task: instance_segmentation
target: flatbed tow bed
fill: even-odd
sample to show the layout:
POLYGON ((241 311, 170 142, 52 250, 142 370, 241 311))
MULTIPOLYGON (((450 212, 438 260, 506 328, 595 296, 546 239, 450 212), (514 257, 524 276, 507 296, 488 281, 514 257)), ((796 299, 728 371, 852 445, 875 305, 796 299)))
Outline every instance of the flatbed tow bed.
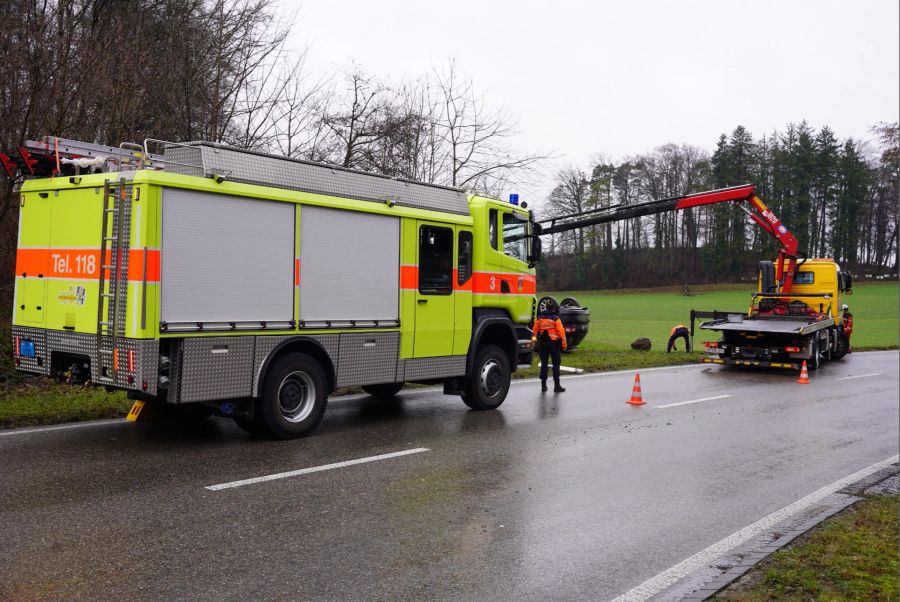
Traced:
MULTIPOLYGON (((758 336, 773 337, 805 337, 821 330, 834 326, 834 320, 830 318, 817 319, 808 317, 786 316, 749 316, 742 314, 730 314, 727 318, 703 322, 699 325, 700 329, 723 332, 732 332, 746 338, 753 338, 758 336)), ((759 359, 745 356, 765 354, 767 350, 754 347, 752 350, 736 346, 734 353, 741 353, 742 357, 704 357, 701 362, 728 365, 766 367, 799 370, 805 357, 801 357, 806 350, 802 348, 791 354, 799 356, 785 361, 773 361, 769 359, 759 359)), ((783 353, 783 346, 773 346, 770 352, 783 353)), ((708 349, 711 353, 714 349, 708 349)))

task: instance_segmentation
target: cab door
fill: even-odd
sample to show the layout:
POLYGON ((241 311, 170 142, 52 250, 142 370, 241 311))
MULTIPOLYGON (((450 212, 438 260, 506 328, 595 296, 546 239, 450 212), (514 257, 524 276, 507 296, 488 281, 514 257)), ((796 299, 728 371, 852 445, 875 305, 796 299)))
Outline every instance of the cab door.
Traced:
POLYGON ((418 234, 417 262, 418 266, 418 278, 416 296, 414 348, 413 353, 414 357, 431 357, 452 355, 453 351, 455 318, 454 297, 454 229, 449 226, 419 220, 417 224, 418 234))

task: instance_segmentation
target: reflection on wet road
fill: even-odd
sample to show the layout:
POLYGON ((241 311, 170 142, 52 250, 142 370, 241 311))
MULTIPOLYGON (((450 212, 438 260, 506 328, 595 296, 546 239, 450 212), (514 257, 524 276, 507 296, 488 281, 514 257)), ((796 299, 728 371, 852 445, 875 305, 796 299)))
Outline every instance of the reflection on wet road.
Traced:
POLYGON ((855 354, 820 369, 806 387, 795 384, 796 374, 693 366, 641 371, 644 406, 628 406, 634 372, 565 378, 566 394, 540 393, 537 382, 516 383, 500 411, 470 412, 459 399, 430 390, 408 392, 387 403, 365 396, 333 400, 316 435, 299 441, 273 442, 248 436, 222 418, 191 428, 175 428, 168 424, 111 422, 0 437, 0 599, 86 599, 115 598, 167 599, 240 597, 303 600, 596 600, 611 599, 708 546, 833 481, 898 452, 898 357, 893 353, 855 354), (285 473, 291 477, 213 491, 206 487, 285 473))

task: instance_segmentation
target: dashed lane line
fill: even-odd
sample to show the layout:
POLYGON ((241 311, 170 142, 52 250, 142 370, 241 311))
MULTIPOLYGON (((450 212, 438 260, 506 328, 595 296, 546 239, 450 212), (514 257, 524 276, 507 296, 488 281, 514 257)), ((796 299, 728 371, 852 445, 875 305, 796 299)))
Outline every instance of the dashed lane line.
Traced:
POLYGON ((876 376, 880 376, 880 373, 869 373, 871 374, 866 374, 844 377, 836 379, 841 381, 845 380, 848 380, 876 376))
POLYGON ((430 451, 430 448, 415 448, 406 450, 351 460, 284 472, 208 486, 204 489, 216 491, 249 485, 324 471, 341 468, 419 453, 430 451))
POLYGON ((667 408, 686 405, 732 397, 732 395, 728 394, 714 396, 697 399, 674 403, 654 406, 657 408, 667 408))
POLYGON ((615 598, 612 602, 644 602, 694 571, 708 564, 723 554, 771 528, 778 523, 819 502, 828 496, 840 490, 898 462, 900 456, 894 455, 825 486, 787 506, 734 533, 623 594, 615 598))

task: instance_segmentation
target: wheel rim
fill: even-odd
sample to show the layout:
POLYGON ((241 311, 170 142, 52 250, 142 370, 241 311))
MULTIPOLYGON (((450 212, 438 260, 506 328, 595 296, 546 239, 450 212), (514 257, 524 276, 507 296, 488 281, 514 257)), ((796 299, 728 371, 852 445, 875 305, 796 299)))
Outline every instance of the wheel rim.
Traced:
POLYGON ((278 401, 280 414, 287 421, 293 423, 301 422, 311 414, 315 403, 316 393, 315 384, 309 375, 303 372, 292 372, 283 379, 278 390, 278 401))
POLYGON ((503 386, 503 377, 501 365, 498 361, 491 359, 486 362, 482 368, 481 372, 480 385, 482 390, 488 397, 492 397, 499 393, 503 386))

